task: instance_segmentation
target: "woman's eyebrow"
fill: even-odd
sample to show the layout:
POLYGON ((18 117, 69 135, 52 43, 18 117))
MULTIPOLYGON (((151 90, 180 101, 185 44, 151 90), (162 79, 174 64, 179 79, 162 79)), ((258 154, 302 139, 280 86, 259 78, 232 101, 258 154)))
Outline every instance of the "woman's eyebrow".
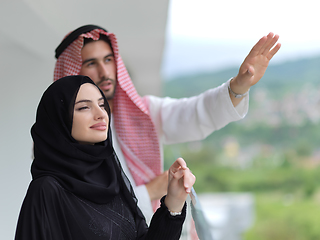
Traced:
POLYGON ((80 100, 75 103, 76 104, 84 102, 91 102, 93 101, 89 100, 83 99, 85 100, 80 100))
MULTIPOLYGON (((93 102, 91 100, 83 99, 84 100, 80 100, 74 103, 76 104, 84 102, 93 102)), ((97 100, 99 101, 104 100, 104 98, 102 97, 97 100)))

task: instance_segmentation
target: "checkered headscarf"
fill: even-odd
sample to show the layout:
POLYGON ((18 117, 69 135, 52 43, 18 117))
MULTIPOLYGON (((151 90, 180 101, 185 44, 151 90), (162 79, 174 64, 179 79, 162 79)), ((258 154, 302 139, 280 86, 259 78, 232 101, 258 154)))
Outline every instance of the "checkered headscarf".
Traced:
MULTIPOLYGON (((82 63, 81 54, 81 50, 83 46, 84 38, 91 38, 94 40, 98 40, 101 34, 108 36, 111 42, 117 69, 117 84, 113 108, 113 119, 119 143, 130 171, 137 186, 148 182, 162 172, 162 161, 160 155, 159 143, 155 127, 150 117, 146 100, 138 95, 124 64, 120 56, 116 36, 112 33, 110 33, 101 28, 96 26, 96 28, 87 32, 83 32, 76 36, 72 42, 57 56, 57 60, 54 71, 54 81, 62 77, 70 75, 79 75, 82 63)), ((71 34, 67 35, 65 39, 71 34)))

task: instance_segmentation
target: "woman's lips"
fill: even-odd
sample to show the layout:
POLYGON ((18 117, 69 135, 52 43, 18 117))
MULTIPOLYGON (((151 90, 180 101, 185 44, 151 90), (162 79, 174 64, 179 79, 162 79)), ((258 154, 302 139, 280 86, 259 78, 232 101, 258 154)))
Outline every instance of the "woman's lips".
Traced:
POLYGON ((100 123, 98 123, 91 126, 90 128, 96 130, 101 130, 102 131, 107 129, 106 123, 102 122, 100 123))

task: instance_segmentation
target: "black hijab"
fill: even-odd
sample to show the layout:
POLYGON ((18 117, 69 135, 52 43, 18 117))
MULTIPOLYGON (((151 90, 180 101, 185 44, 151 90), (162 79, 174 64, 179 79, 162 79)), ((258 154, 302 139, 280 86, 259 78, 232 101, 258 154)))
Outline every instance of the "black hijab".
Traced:
POLYGON ((121 192, 125 197, 130 207, 138 216, 143 217, 137 206, 137 201, 129 182, 122 170, 112 145, 110 122, 110 111, 108 103, 102 91, 98 88, 104 98, 105 108, 109 116, 109 123, 108 136, 105 141, 92 145, 87 145, 79 144, 71 135, 74 105, 77 94, 81 85, 87 83, 95 84, 89 77, 83 76, 69 76, 60 79, 50 85, 43 95, 41 99, 37 110, 36 121, 31 129, 31 133, 34 143, 34 160, 31 169, 33 180, 43 176, 52 176, 67 190, 78 196, 99 204, 107 203, 113 199, 113 197, 121 192))

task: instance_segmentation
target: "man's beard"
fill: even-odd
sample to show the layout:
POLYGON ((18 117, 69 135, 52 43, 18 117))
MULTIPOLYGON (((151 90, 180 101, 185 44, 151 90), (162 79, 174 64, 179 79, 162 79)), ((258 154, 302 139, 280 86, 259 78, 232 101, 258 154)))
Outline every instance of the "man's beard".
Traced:
POLYGON ((99 86, 105 81, 111 81, 111 82, 114 87, 112 92, 106 91, 104 91, 102 90, 107 100, 112 100, 114 97, 116 89, 116 85, 117 85, 115 80, 110 78, 103 78, 97 83, 95 84, 98 86, 99 86))
POLYGON ((116 90, 116 83, 114 86, 113 92, 108 94, 104 94, 107 100, 112 100, 114 97, 116 90))

